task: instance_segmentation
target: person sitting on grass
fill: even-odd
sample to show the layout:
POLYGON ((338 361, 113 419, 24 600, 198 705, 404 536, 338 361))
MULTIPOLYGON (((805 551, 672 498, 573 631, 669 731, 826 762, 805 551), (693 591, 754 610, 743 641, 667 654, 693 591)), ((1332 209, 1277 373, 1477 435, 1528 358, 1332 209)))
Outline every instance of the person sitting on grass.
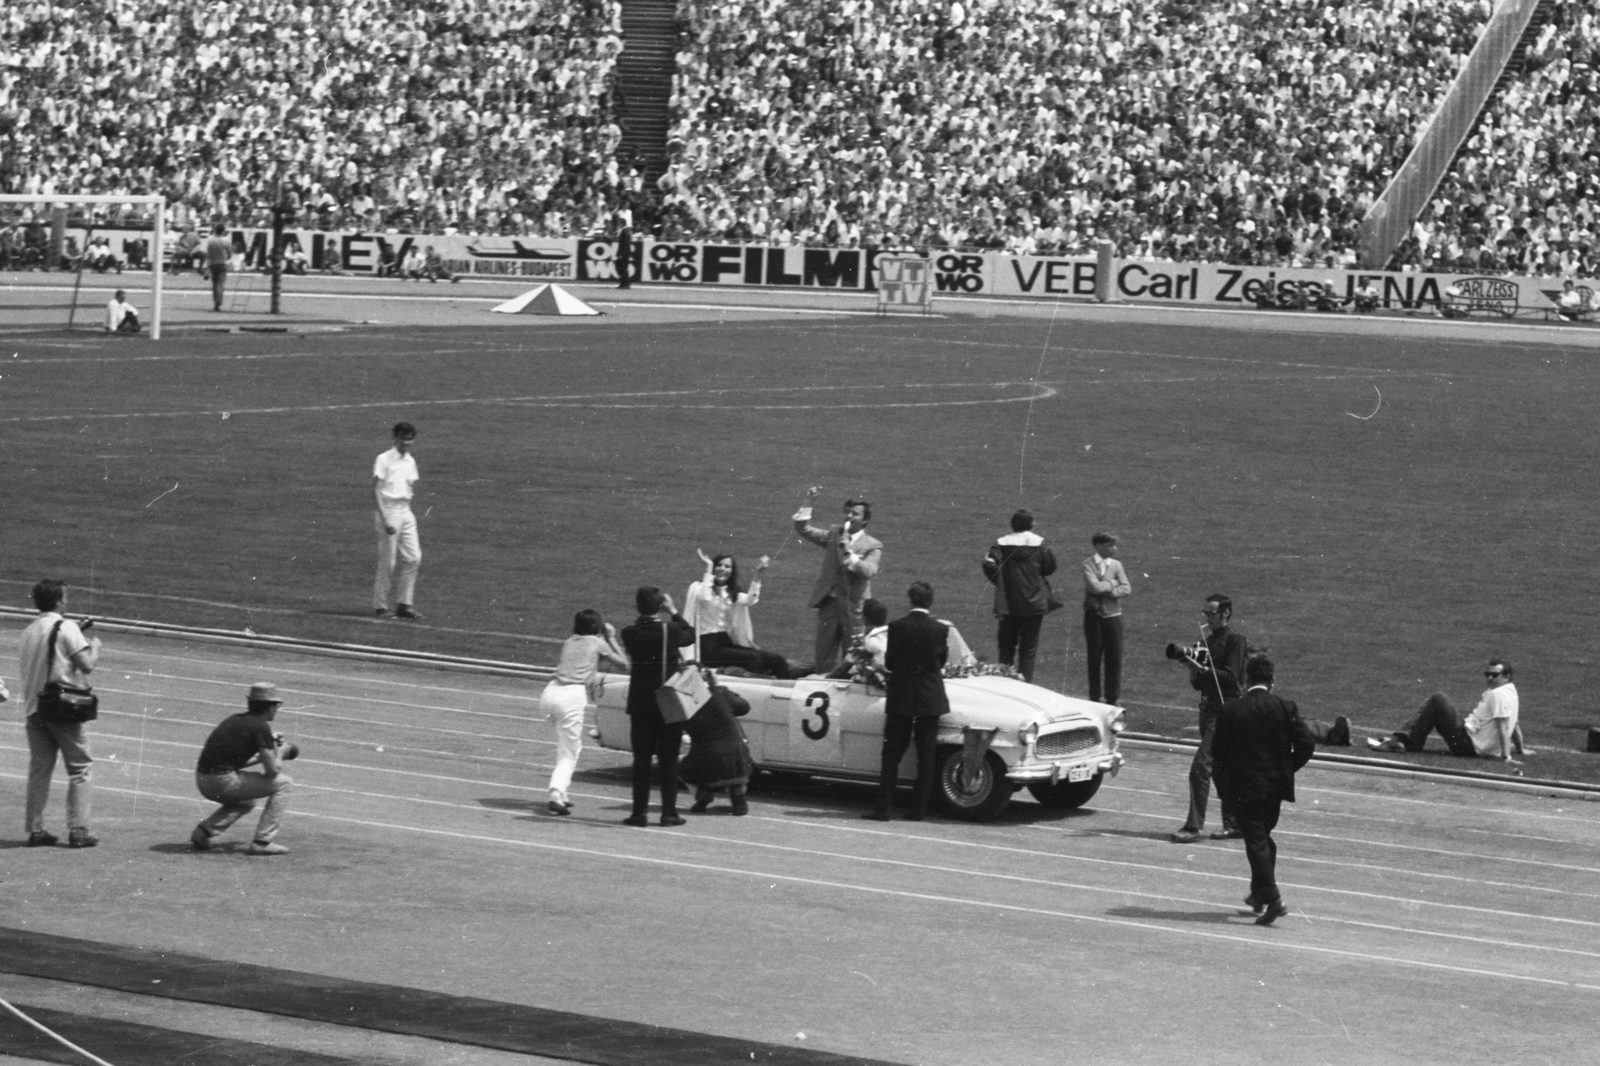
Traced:
POLYGON ((137 312, 133 305, 127 302, 125 291, 119 289, 108 303, 106 308, 105 331, 109 333, 119 333, 136 334, 140 332, 141 327, 137 312))
POLYGON ((1438 692, 1431 695, 1412 718, 1386 738, 1367 738, 1368 747, 1385 752, 1421 752, 1428 736, 1435 728, 1444 739, 1451 754, 1463 757, 1495 758, 1520 766, 1515 754, 1533 754, 1523 744, 1519 721, 1519 697, 1512 680, 1513 668, 1504 660, 1492 659, 1483 673, 1488 685, 1474 710, 1465 720, 1447 698, 1438 692))
POLYGON ((423 275, 432 283, 442 279, 455 284, 461 280, 447 268, 441 256, 431 244, 425 248, 423 275))
POLYGON ((399 276, 404 280, 414 280, 419 281, 423 278, 425 261, 422 255, 416 247, 412 246, 407 252, 401 263, 399 276))
POLYGON ((308 272, 308 260, 305 252, 296 241, 290 241, 285 249, 283 261, 283 272, 287 274, 305 276, 308 272))

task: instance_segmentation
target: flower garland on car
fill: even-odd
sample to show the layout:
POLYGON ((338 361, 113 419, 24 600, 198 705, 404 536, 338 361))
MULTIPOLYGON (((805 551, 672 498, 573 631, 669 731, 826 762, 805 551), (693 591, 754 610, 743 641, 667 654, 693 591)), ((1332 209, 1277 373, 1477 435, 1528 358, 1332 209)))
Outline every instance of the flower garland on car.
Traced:
POLYGON ((991 676, 1006 677, 1024 681, 1023 675, 1012 664, 992 663, 979 661, 968 665, 946 665, 941 673, 945 679, 953 679, 991 676))
POLYGON ((849 668, 849 680, 874 686, 883 689, 887 688, 888 673, 884 666, 876 660, 871 651, 866 647, 864 635, 851 636, 845 652, 845 658, 849 668))

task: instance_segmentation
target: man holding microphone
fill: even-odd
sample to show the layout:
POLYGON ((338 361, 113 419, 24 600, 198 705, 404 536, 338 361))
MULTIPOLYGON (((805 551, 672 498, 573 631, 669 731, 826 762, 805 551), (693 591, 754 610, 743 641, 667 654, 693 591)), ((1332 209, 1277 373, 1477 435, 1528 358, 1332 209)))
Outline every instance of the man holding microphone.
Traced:
POLYGON ((808 606, 817 609, 814 673, 826 674, 835 666, 850 637, 862 628, 862 604, 871 594, 871 578, 878 572, 881 561, 882 544, 864 531, 871 518, 871 503, 860 499, 848 499, 844 505, 844 521, 825 530, 810 524, 815 500, 820 491, 820 486, 811 486, 801 508, 793 517, 795 531, 801 538, 822 548, 825 554, 820 573, 808 601, 808 606))

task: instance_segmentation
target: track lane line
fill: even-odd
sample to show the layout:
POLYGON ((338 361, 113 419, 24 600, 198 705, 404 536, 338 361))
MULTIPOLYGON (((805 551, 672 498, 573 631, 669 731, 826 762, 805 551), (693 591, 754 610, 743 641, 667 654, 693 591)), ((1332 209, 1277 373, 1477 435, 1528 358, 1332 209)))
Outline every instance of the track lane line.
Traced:
MULTIPOLYGON (((1576 981, 1343 949, 1207 931, 1069 911, 876 886, 742 868, 503 837, 310 812, 297 812, 297 816, 341 824, 486 844, 495 844, 705 873, 726 875, 749 880, 759 879, 862 894, 1073 921, 1256 948, 1354 960, 1402 968, 1413 968, 1558 988, 1600 991, 1600 987, 1576 981)), ((143 792, 151 798, 194 804, 193 798, 143 792)), ((132 794, 131 790, 108 788, 104 791, 132 794)), ((17 775, 0 773, 0 777, 19 779, 17 775)))

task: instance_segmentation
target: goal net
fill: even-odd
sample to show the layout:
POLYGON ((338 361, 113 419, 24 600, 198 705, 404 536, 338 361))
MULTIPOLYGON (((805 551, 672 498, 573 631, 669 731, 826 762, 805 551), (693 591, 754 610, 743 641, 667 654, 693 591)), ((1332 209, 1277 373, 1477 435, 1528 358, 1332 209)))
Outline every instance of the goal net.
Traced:
POLYGON ((165 200, 160 196, 0 194, 0 334, 76 330, 137 332, 156 340, 161 337, 164 249, 167 217, 165 200))

